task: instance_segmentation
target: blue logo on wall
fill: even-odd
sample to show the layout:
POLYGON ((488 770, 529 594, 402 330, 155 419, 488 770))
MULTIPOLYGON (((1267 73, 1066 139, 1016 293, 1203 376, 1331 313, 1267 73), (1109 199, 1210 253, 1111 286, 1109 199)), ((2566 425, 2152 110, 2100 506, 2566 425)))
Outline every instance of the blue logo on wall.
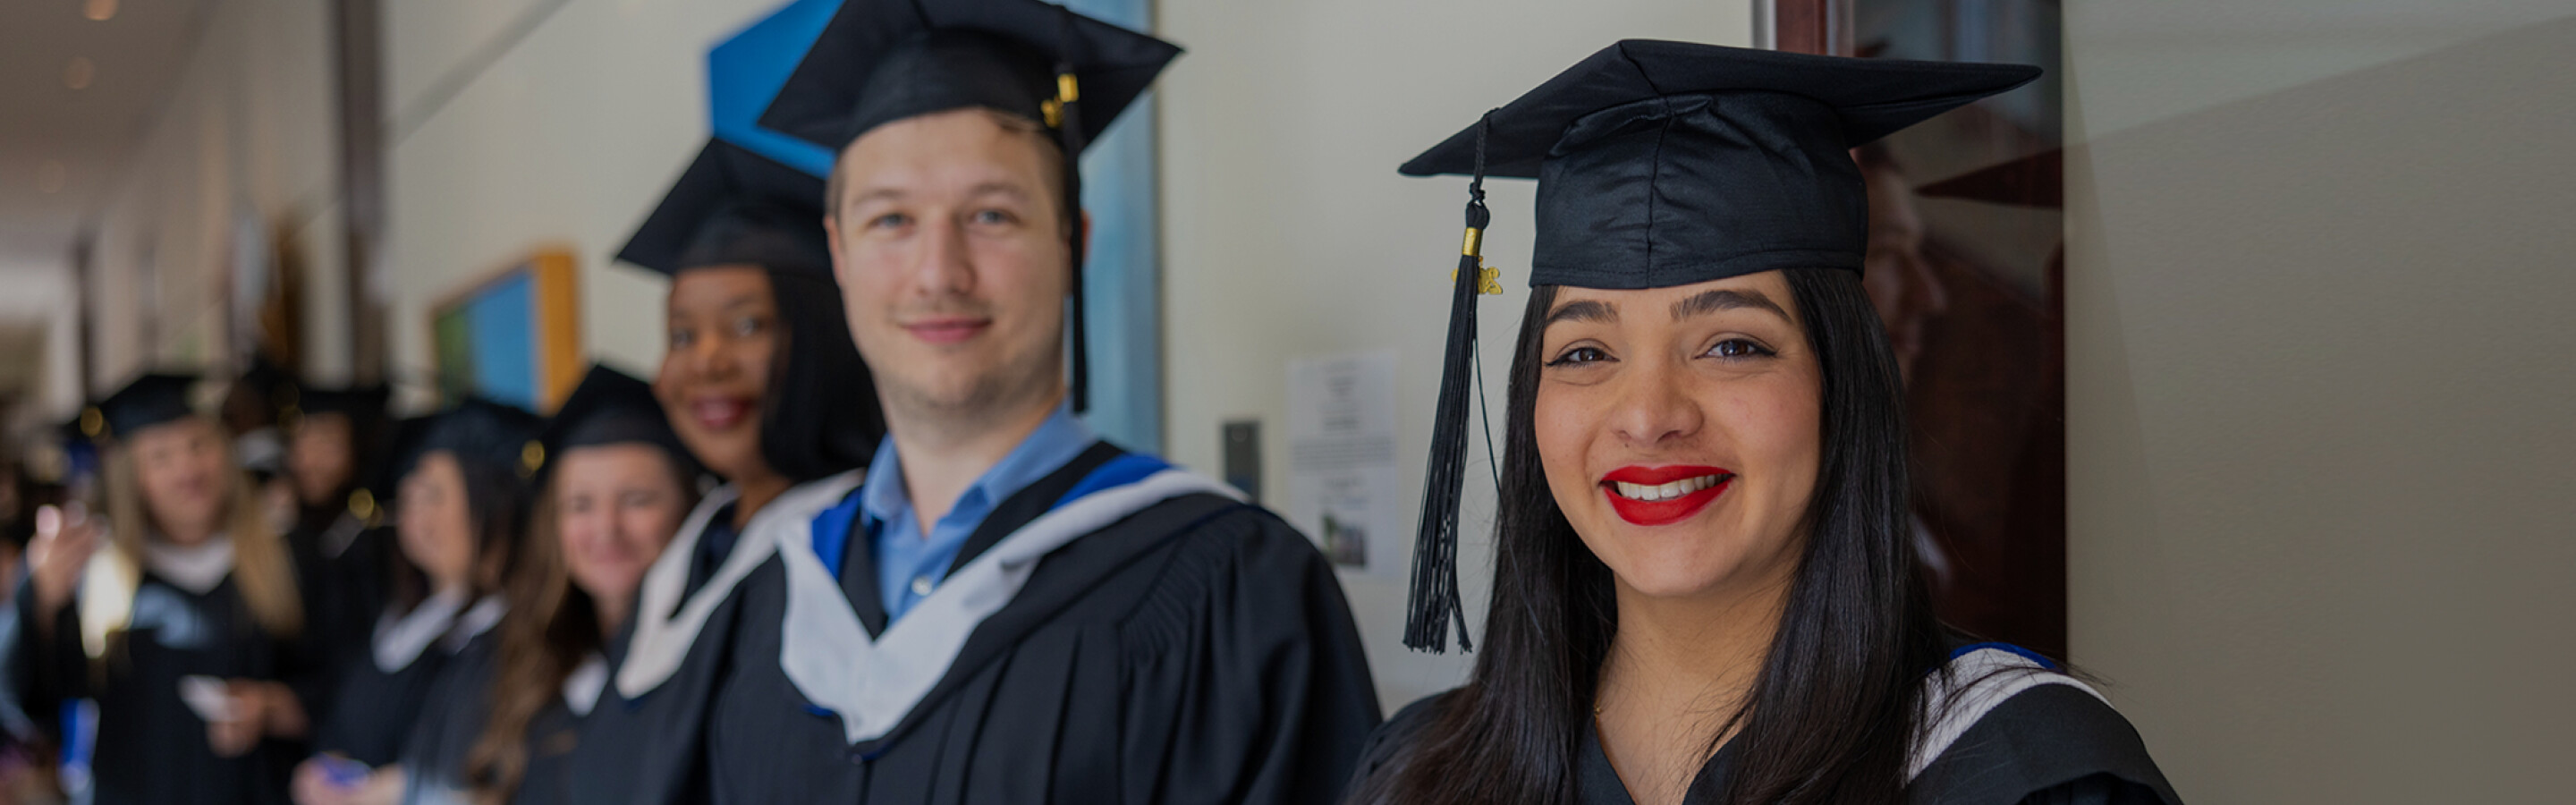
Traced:
POLYGON ((712 48, 707 56, 711 132, 718 138, 820 178, 828 175, 834 155, 825 148, 758 126, 756 122, 840 6, 842 0, 795 0, 712 48))

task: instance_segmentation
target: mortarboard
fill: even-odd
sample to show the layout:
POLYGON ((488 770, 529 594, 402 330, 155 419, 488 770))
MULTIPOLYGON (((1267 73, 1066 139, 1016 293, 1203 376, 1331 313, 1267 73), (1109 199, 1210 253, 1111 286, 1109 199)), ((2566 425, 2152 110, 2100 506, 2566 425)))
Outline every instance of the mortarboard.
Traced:
POLYGON ((141 375, 97 404, 100 428, 93 431, 88 427, 90 419, 85 411, 80 421, 84 432, 95 438, 126 438, 143 429, 188 417, 198 413, 192 402, 192 395, 200 379, 196 376, 154 372, 141 375))
MULTIPOLYGON (((1053 131, 1064 156, 1065 212, 1080 210, 1080 154, 1139 96, 1180 50, 1176 45, 1037 0, 958 0, 935 4, 906 0, 849 0, 842 5, 759 120, 761 126, 838 151, 863 134, 886 123, 955 109, 986 108, 1040 122, 1053 131)), ((1070 313, 1073 408, 1087 409, 1088 356, 1083 284, 1084 232, 1070 226, 1073 276, 1070 313)))
POLYGON ((1487 217, 1480 183, 1487 176, 1538 179, 1530 284, 1625 289, 1668 287, 1787 268, 1862 269, 1867 239, 1867 194, 1849 150, 1964 104, 2028 83, 2041 73, 2033 66, 1843 58, 1651 40, 1625 40, 1601 50, 1401 166, 1403 175, 1472 175, 1465 244, 1452 289, 1452 312, 1416 552, 1405 642, 1414 649, 1444 651, 1449 621, 1465 622, 1456 591, 1455 550, 1476 293, 1499 293, 1498 283, 1479 264, 1479 243, 1487 217))
POLYGON ((376 480, 374 498, 392 499, 402 479, 428 454, 445 450, 462 463, 530 476, 542 458, 542 448, 536 440, 545 420, 520 408, 478 397, 468 397, 451 408, 426 416, 406 419, 396 425, 392 453, 394 460, 385 465, 389 472, 376 480))
POLYGON ((692 268, 747 264, 831 279, 831 269, 823 224, 824 181, 722 140, 709 140, 618 254, 616 258, 670 276, 692 268))
POLYGON ((540 437, 537 484, 542 488, 545 475, 568 449, 611 444, 641 443, 668 453, 685 477, 693 478, 699 471, 692 456, 672 428, 649 383, 596 363, 548 421, 540 437))

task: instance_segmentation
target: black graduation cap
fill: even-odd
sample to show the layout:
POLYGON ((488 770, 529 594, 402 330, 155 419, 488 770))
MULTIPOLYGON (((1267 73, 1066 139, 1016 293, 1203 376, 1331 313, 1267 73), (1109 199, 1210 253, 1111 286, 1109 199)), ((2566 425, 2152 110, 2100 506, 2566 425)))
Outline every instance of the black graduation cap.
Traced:
POLYGON ((545 420, 523 409, 479 397, 468 397, 453 407, 428 416, 405 420, 396 426, 394 461, 387 464, 390 474, 379 479, 375 489, 378 497, 391 498, 402 477, 408 474, 422 458, 433 452, 448 451, 460 462, 527 476, 533 474, 542 458, 543 448, 537 441, 545 420))
POLYGON ((670 276, 692 268, 747 264, 832 278, 823 220, 824 181, 722 140, 710 140, 618 254, 616 258, 670 276))
POLYGON ((1487 219, 1480 183, 1487 175, 1539 179, 1530 284, 1613 289, 1668 287, 1787 268, 1862 269, 1867 239, 1867 190, 1848 150, 1975 100, 2028 83, 2041 73, 2033 66, 1842 58, 1652 40, 1624 40, 1598 52, 1401 166, 1403 175, 1470 174, 1467 236, 1452 290, 1453 307, 1417 549, 1405 642, 1411 648, 1444 651, 1450 619, 1465 627, 1455 581, 1456 522, 1466 436, 1469 362, 1474 348, 1474 296, 1492 281, 1479 265, 1479 241, 1487 219))
POLYGON ((89 417, 85 411, 80 421, 84 431, 94 438, 125 437, 145 428, 178 420, 197 413, 191 402, 192 392, 200 379, 193 375, 154 372, 141 375, 97 404, 102 427, 95 432, 88 432, 89 417))
POLYGON ((680 467, 684 477, 695 477, 699 471, 691 453, 680 441, 648 383, 603 365, 595 364, 548 421, 541 436, 538 483, 568 449, 600 445, 638 443, 661 449, 680 467))
MULTIPOLYGON (((1038 0, 952 0, 935 4, 913 0, 849 0, 841 6, 759 120, 759 125, 838 151, 858 137, 885 123, 956 109, 986 108, 1043 123, 1054 132, 1064 155, 1065 211, 1080 210, 1079 157, 1181 51, 1178 46, 1038 0)), ((1070 313, 1073 405, 1078 412, 1087 408, 1087 334, 1082 273, 1086 249, 1082 227, 1071 227, 1073 276, 1070 313)))

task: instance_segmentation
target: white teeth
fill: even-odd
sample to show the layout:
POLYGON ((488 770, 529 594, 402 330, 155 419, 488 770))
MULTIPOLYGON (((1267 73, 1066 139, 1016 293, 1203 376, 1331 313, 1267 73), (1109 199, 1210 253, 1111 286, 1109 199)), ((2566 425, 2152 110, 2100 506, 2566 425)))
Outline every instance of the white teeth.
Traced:
POLYGON ((1638 501, 1653 502, 1674 499, 1712 487, 1718 482, 1720 476, 1712 475, 1684 479, 1660 485, 1647 485, 1613 481, 1615 490, 1620 496, 1638 501))

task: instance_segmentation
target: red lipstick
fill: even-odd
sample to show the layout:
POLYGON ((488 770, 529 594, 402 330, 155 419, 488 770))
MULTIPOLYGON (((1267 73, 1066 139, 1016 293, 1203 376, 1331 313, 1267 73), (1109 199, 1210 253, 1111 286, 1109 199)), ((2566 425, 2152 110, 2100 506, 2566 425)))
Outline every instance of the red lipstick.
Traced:
POLYGON ((1607 473, 1600 485, 1607 499, 1621 518, 1635 525, 1652 526, 1674 523, 1691 517, 1715 501, 1730 486, 1735 474, 1730 470, 1710 466, 1678 465, 1651 467, 1631 465, 1607 473))

